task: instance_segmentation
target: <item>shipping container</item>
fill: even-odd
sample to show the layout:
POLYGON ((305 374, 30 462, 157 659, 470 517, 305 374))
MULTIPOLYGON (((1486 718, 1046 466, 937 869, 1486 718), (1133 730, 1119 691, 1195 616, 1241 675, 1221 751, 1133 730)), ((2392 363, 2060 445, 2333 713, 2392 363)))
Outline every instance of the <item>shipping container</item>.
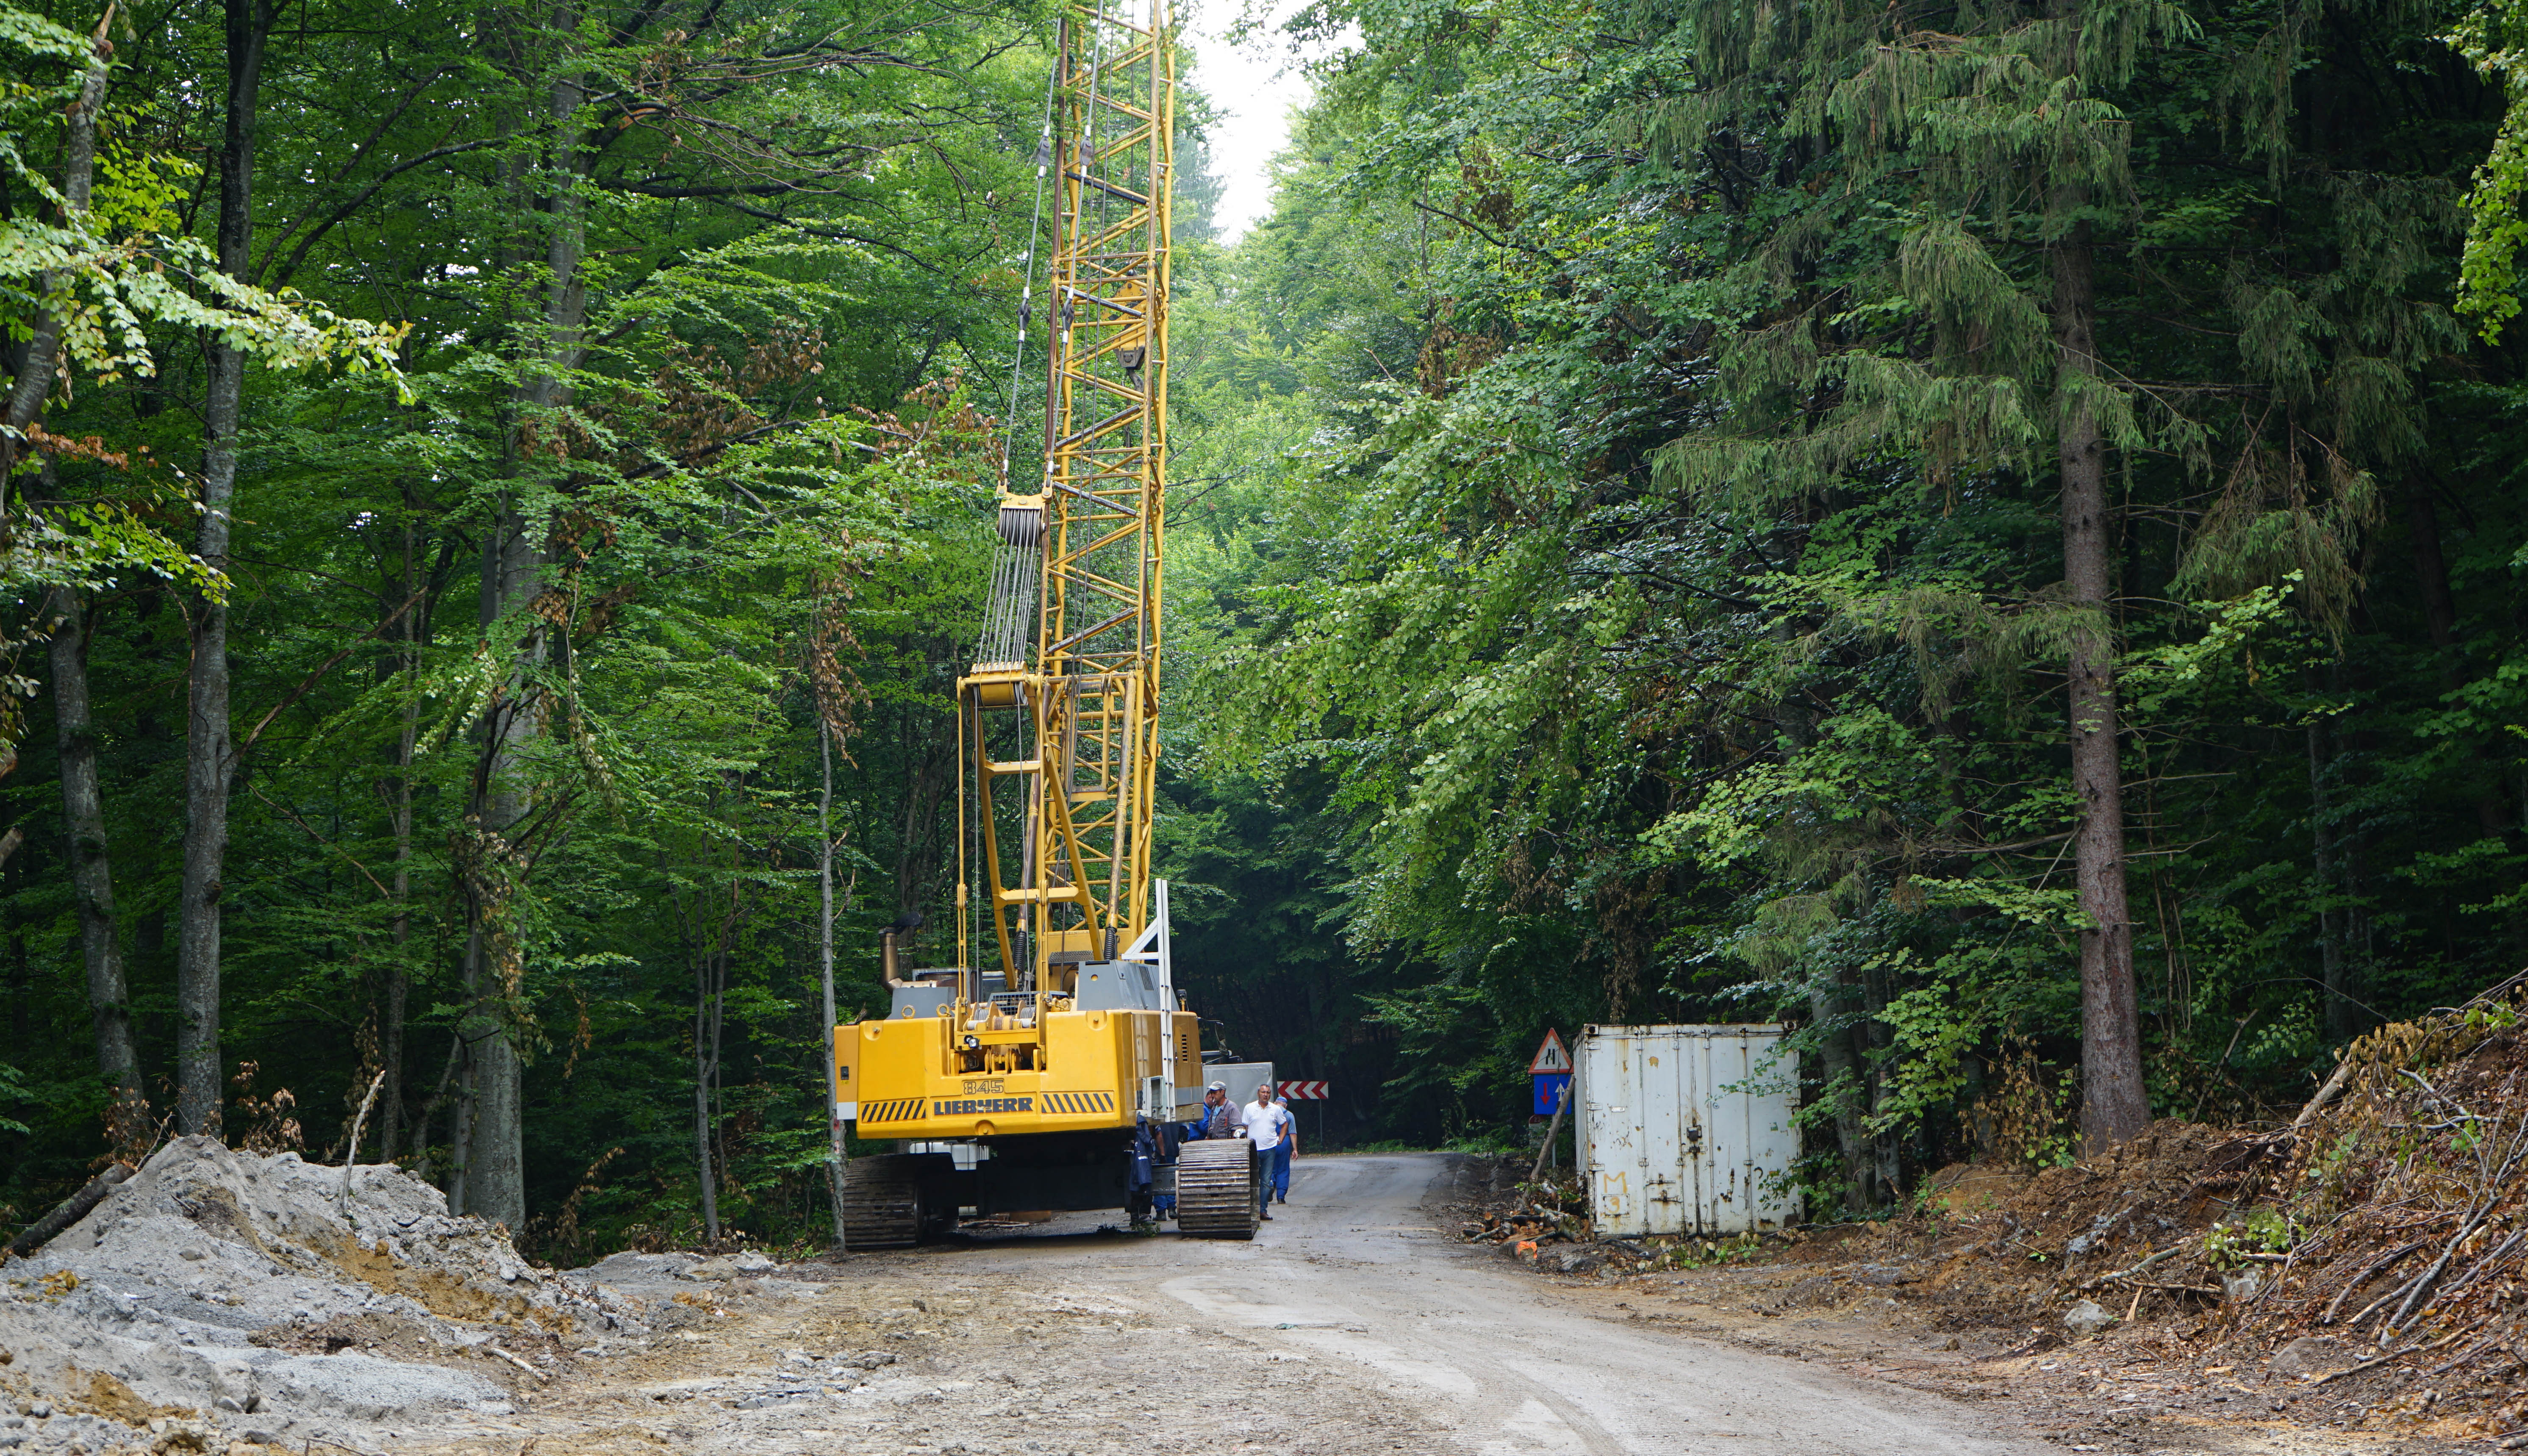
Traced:
POLYGON ((1600 1237, 1683 1233, 1718 1235, 1784 1226, 1799 1215, 1789 1175, 1799 1154, 1796 1109, 1796 1058, 1780 1045, 1784 1028, 1767 1024, 1585 1026, 1577 1050, 1578 1165, 1587 1182, 1595 1230, 1600 1237))

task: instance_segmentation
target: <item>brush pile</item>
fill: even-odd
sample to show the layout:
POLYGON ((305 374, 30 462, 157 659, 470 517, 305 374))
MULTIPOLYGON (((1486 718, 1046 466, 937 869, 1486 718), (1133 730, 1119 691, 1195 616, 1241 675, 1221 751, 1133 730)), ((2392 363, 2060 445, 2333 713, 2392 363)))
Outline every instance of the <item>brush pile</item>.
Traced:
POLYGON ((1518 1239, 1553 1242, 1586 1242, 1591 1230, 1584 1192, 1577 1178, 1509 1181, 1506 1188, 1463 1210, 1470 1216, 1460 1224, 1461 1237, 1490 1242, 1518 1239))
POLYGON ((1716 1240, 1677 1234, 1601 1240, 1594 1235, 1584 1185, 1574 1174, 1552 1175, 1532 1180, 1525 1161, 1502 1159, 1496 1169, 1482 1169, 1451 1203, 1458 1237, 1469 1243, 1485 1245, 1548 1273, 1606 1276, 1682 1269, 1754 1257, 1769 1242, 1797 1242, 1796 1230, 1716 1240))
POLYGON ((1459 1220, 1456 1232, 1470 1242, 1512 1244, 1519 1242, 1583 1244, 1589 1241, 1590 1229, 1585 1189, 1576 1176, 1562 1175, 1531 1179, 1523 1159, 1511 1157, 1476 1166, 1472 1178, 1462 1178, 1451 1208, 1459 1220))
POLYGON ((2250 1268, 2259 1274, 2206 1333, 2229 1356, 2260 1355, 2310 1384, 2340 1384, 2344 1419, 2432 1429, 2436 1433, 2509 1435, 2528 1422, 2528 981, 2516 979, 2467 1006, 2375 1031, 2350 1048, 2328 1088, 2289 1130, 2238 1143, 2232 1152, 2241 1210, 2205 1237, 2193 1259, 2239 1284, 2250 1268))

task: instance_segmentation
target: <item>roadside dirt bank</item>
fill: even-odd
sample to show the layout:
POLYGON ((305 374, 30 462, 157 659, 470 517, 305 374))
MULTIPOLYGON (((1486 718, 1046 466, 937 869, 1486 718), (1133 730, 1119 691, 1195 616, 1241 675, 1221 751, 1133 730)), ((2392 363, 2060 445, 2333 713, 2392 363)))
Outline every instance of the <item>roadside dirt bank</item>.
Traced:
POLYGON ((2127 1326, 2100 1337, 2030 1352, 1989 1337, 1943 1331, 1938 1322, 1875 1289, 1833 1307, 1808 1304, 1799 1291, 1815 1275, 1803 1269, 1707 1269, 1598 1279, 1556 1276, 1547 1281, 1563 1298, 1601 1320, 1651 1328, 1679 1339, 1713 1342, 1830 1369, 1854 1378, 1899 1386, 1974 1406, 1992 1425, 2060 1450, 2129 1453, 2374 1453, 2378 1456, 2444 1456, 2499 1450, 2496 1439, 2472 1433, 2376 1431, 2336 1427, 2330 1388, 2311 1389, 2301 1378, 2253 1367, 2223 1366, 2193 1353, 2164 1330, 2127 1326))

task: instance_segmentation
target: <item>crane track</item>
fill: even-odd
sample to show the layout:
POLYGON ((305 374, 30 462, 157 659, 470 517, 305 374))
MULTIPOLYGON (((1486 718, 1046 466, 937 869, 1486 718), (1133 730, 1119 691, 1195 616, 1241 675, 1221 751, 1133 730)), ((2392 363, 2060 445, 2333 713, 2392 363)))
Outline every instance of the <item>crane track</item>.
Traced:
POLYGON ((914 1247, 921 1239, 923 1210, 920 1181, 921 1160, 913 1155, 894 1154, 856 1159, 845 1166, 844 1220, 848 1247, 854 1251, 914 1247))
POLYGON ((1177 1173, 1178 1222, 1181 1233, 1199 1237, 1252 1239, 1258 1226, 1255 1158, 1251 1143, 1241 1138, 1190 1141, 1180 1150, 1177 1173))

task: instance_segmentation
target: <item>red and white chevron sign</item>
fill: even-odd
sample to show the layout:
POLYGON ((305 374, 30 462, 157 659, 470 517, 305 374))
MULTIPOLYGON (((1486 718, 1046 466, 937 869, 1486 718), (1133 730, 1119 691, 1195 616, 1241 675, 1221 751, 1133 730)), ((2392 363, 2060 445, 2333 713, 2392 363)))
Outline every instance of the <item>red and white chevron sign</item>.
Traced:
POLYGON ((1277 1082, 1277 1095, 1284 1100, 1330 1100, 1329 1082, 1325 1080, 1290 1080, 1277 1082))

